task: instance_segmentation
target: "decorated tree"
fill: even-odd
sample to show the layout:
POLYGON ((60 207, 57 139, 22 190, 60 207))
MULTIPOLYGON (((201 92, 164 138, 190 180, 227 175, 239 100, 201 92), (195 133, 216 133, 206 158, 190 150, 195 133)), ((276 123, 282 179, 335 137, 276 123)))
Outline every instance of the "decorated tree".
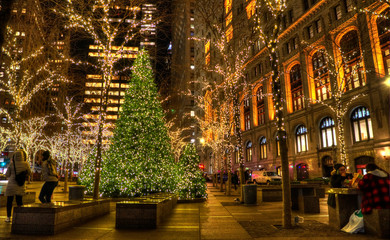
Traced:
POLYGON ((158 94, 148 53, 142 50, 133 64, 131 79, 129 83, 129 87, 125 95, 125 100, 119 115, 109 149, 104 156, 102 168, 102 182, 100 191, 103 195, 115 197, 124 196, 139 196, 154 192, 171 191, 175 189, 175 180, 174 159, 172 154, 168 132, 164 119, 164 113, 158 98, 158 94))
POLYGON ((201 171, 199 168, 200 159, 198 155, 194 144, 190 143, 186 145, 180 157, 178 165, 179 169, 179 179, 177 187, 177 190, 180 198, 184 199, 203 198, 207 198, 206 189, 206 183, 201 171))

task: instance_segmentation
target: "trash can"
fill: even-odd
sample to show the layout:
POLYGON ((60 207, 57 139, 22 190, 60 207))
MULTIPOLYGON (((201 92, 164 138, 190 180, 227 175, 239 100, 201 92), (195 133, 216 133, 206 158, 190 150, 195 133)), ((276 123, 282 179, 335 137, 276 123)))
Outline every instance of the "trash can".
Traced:
POLYGON ((75 186, 69 186, 69 200, 82 200, 84 197, 85 186, 81 185, 77 185, 75 186))
POLYGON ((257 185, 255 184, 250 184, 248 185, 244 185, 243 188, 243 194, 244 204, 256 204, 257 202, 257 185))

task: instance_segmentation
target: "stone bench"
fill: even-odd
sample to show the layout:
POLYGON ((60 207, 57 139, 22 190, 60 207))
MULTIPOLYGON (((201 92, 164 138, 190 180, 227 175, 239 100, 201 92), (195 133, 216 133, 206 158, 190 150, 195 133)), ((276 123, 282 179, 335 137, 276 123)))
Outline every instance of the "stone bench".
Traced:
POLYGON ((282 191, 281 187, 272 187, 258 186, 257 191, 257 199, 261 202, 275 202, 282 201, 282 191))
POLYGON ((160 193, 158 194, 153 194, 146 197, 135 198, 127 201, 118 202, 116 205, 116 229, 137 229, 152 228, 156 228, 166 216, 170 214, 170 213, 177 203, 177 195, 160 193))
MULTIPOLYGON (((37 192, 26 192, 26 193, 23 197, 23 204, 26 204, 35 203, 36 193, 37 192)), ((0 193, 0 206, 2 207, 6 206, 7 201, 7 197, 2 193, 1 195, 0 193)), ((13 205, 16 206, 16 202, 14 198, 13 205)))
POLYGON ((96 217, 108 214, 110 210, 110 200, 73 201, 55 202, 54 205, 42 204, 37 204, 25 205, 21 207, 15 207, 13 212, 12 227, 11 232, 14 234, 37 235, 53 235, 57 233, 96 217))
POLYGON ((363 214, 364 226, 365 232, 369 234, 376 235, 376 236, 381 238, 390 239, 390 209, 373 209, 371 213, 372 214, 363 214))

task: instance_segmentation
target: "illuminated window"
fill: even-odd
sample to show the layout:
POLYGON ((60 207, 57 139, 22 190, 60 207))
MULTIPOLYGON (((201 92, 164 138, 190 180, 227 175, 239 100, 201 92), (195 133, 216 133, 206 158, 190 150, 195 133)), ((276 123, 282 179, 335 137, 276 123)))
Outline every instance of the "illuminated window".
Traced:
POLYGON ((263 125, 265 122, 265 108, 264 99, 263 86, 260 86, 257 91, 256 94, 257 105, 258 115, 258 123, 259 125, 263 125))
POLYGON ((280 156, 280 143, 279 138, 280 137, 276 136, 276 156, 280 156))
POLYGON ((343 84, 345 84, 347 91, 365 85, 365 81, 362 73, 363 69, 362 64, 361 53, 359 43, 359 39, 357 31, 353 30, 345 34, 340 41, 340 46, 342 54, 344 60, 343 63, 344 75, 343 84))
POLYGON ((245 99, 247 100, 244 100, 244 116, 245 126, 245 130, 249 130, 251 126, 250 113, 250 103, 249 99, 245 99))
POLYGON ((378 17, 377 20, 378 36, 379 34, 380 44, 381 48, 385 71, 387 75, 390 75, 390 33, 389 29, 390 23, 390 8, 387 9, 387 10, 382 13, 382 15, 386 16, 388 18, 382 17, 378 17))
POLYGON ((290 72, 290 82, 292 99, 293 111, 295 111, 299 110, 303 108, 303 91, 301 75, 300 70, 300 65, 298 64, 293 67, 292 68, 290 72))
POLYGON ((352 112, 351 119, 352 126, 354 137, 354 141, 357 142, 365 141, 371 139, 373 139, 373 135, 372 124, 369 110, 362 106, 357 108, 352 112))
POLYGON ((326 61, 323 53, 319 51, 317 51, 317 52, 313 54, 312 60, 313 72, 314 82, 315 80, 316 100, 318 100, 323 101, 330 98, 330 86, 328 70, 326 61))
POLYGON ((266 159, 267 157, 266 141, 266 138, 265 137, 261 137, 259 142, 260 148, 260 159, 266 159))
POLYGON ((250 141, 248 141, 246 145, 246 160, 247 162, 251 162, 252 160, 252 142, 250 141))
POLYGON ((297 128, 296 133, 296 140, 297 152, 303 152, 308 150, 307 141, 307 130, 305 126, 301 125, 297 128))
POLYGON ((327 118, 322 119, 320 123, 320 127, 321 137, 322 148, 326 148, 331 147, 335 145, 337 145, 335 129, 335 124, 333 119, 329 117, 325 117, 327 118))

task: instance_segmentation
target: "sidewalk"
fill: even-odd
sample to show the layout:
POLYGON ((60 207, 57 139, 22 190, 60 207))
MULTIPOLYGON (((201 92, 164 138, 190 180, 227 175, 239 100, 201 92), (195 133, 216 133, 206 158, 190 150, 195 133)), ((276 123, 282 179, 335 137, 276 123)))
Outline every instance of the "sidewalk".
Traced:
MULTIPOLYGON (((282 203, 261 203, 256 206, 246 206, 233 201, 238 195, 227 196, 209 184, 208 189, 209 199, 203 203, 182 203, 177 205, 170 216, 165 219, 162 225, 156 229, 148 230, 115 230, 115 203, 111 204, 111 213, 53 236, 28 236, 11 234, 11 224, 4 223, 5 215, 5 206, 0 206, 0 239, 106 239, 168 239, 172 240, 179 239, 227 239, 241 240, 258 239, 334 239, 338 240, 351 239, 375 239, 375 237, 362 234, 353 235, 329 228, 327 224, 328 220, 326 200, 321 198, 321 212, 317 214, 299 214, 304 217, 304 223, 289 230, 281 229, 282 213, 282 203)), ((53 201, 67 200, 68 196, 60 191, 64 185, 61 181, 61 186, 56 188, 53 201)), ((28 184, 28 189, 36 191, 38 196, 42 183, 28 184)), ((293 212, 293 217, 299 213, 293 212)))

